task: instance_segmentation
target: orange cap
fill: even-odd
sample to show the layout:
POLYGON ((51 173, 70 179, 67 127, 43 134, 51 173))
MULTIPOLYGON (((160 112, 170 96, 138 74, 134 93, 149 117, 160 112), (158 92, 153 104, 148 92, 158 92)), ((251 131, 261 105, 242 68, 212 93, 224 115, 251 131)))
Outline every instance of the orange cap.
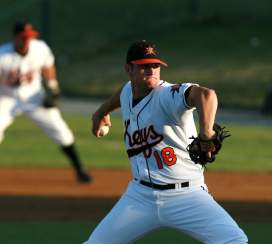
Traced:
POLYGON ((15 24, 13 32, 15 36, 16 35, 20 36, 20 37, 25 39, 30 38, 36 38, 39 34, 40 33, 36 31, 30 23, 26 22, 19 22, 15 24))

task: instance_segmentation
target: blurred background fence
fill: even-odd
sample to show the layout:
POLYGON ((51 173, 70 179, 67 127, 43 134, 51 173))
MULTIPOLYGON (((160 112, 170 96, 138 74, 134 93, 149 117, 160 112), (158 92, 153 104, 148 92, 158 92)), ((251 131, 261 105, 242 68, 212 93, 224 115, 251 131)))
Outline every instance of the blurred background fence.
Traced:
POLYGON ((127 47, 133 41, 139 39, 147 39, 156 42, 160 48, 161 54, 169 64, 169 68, 162 71, 162 78, 170 82, 191 81, 197 81, 201 84, 216 89, 219 96, 221 106, 252 109, 261 109, 272 84, 272 71, 271 67, 272 55, 272 36, 271 32, 272 20, 272 2, 268 0, 230 0, 226 1, 204 0, 140 0, 136 1, 118 0, 113 1, 107 0, 80 0, 74 1, 54 0, 1 0, 0 5, 1 10, 0 21, 0 43, 9 41, 12 26, 15 20, 28 19, 41 31, 41 38, 46 40, 50 45, 56 56, 59 77, 64 95, 69 97, 94 98, 104 98, 120 87, 127 79, 123 68, 127 47))

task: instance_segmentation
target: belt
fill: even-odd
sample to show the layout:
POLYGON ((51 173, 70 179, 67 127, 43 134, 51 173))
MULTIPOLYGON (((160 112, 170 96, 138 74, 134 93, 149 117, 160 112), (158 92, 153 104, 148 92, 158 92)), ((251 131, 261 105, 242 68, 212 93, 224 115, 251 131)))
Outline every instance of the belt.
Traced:
MULTIPOLYGON (((162 190, 175 189, 181 187, 181 188, 188 187, 189 187, 189 181, 176 184, 171 184, 161 185, 149 182, 148 182, 141 180, 140 179, 139 183, 148 187, 155 189, 162 190)), ((135 179, 135 180, 139 181, 136 179, 135 179)))

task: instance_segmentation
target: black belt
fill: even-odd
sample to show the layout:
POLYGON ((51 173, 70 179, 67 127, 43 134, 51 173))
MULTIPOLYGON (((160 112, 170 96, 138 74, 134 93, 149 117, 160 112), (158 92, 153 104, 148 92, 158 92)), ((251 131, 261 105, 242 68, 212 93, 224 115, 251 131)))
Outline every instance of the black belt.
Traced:
MULTIPOLYGON (((151 188, 161 190, 176 189, 176 184, 171 184, 161 185, 149 182, 148 182, 141 180, 138 182, 143 185, 147 186, 151 188)), ((178 184, 180 184, 180 187, 184 188, 185 187, 189 187, 189 182, 183 182, 178 184)), ((136 178, 135 180, 137 180, 136 178)))

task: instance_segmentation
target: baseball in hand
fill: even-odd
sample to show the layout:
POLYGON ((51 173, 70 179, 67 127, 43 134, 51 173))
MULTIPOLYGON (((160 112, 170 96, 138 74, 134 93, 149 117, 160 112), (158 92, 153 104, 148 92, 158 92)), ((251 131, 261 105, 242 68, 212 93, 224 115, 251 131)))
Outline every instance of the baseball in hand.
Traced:
POLYGON ((103 126, 99 129, 99 131, 98 136, 101 137, 106 136, 108 134, 109 130, 109 126, 105 125, 103 126))

